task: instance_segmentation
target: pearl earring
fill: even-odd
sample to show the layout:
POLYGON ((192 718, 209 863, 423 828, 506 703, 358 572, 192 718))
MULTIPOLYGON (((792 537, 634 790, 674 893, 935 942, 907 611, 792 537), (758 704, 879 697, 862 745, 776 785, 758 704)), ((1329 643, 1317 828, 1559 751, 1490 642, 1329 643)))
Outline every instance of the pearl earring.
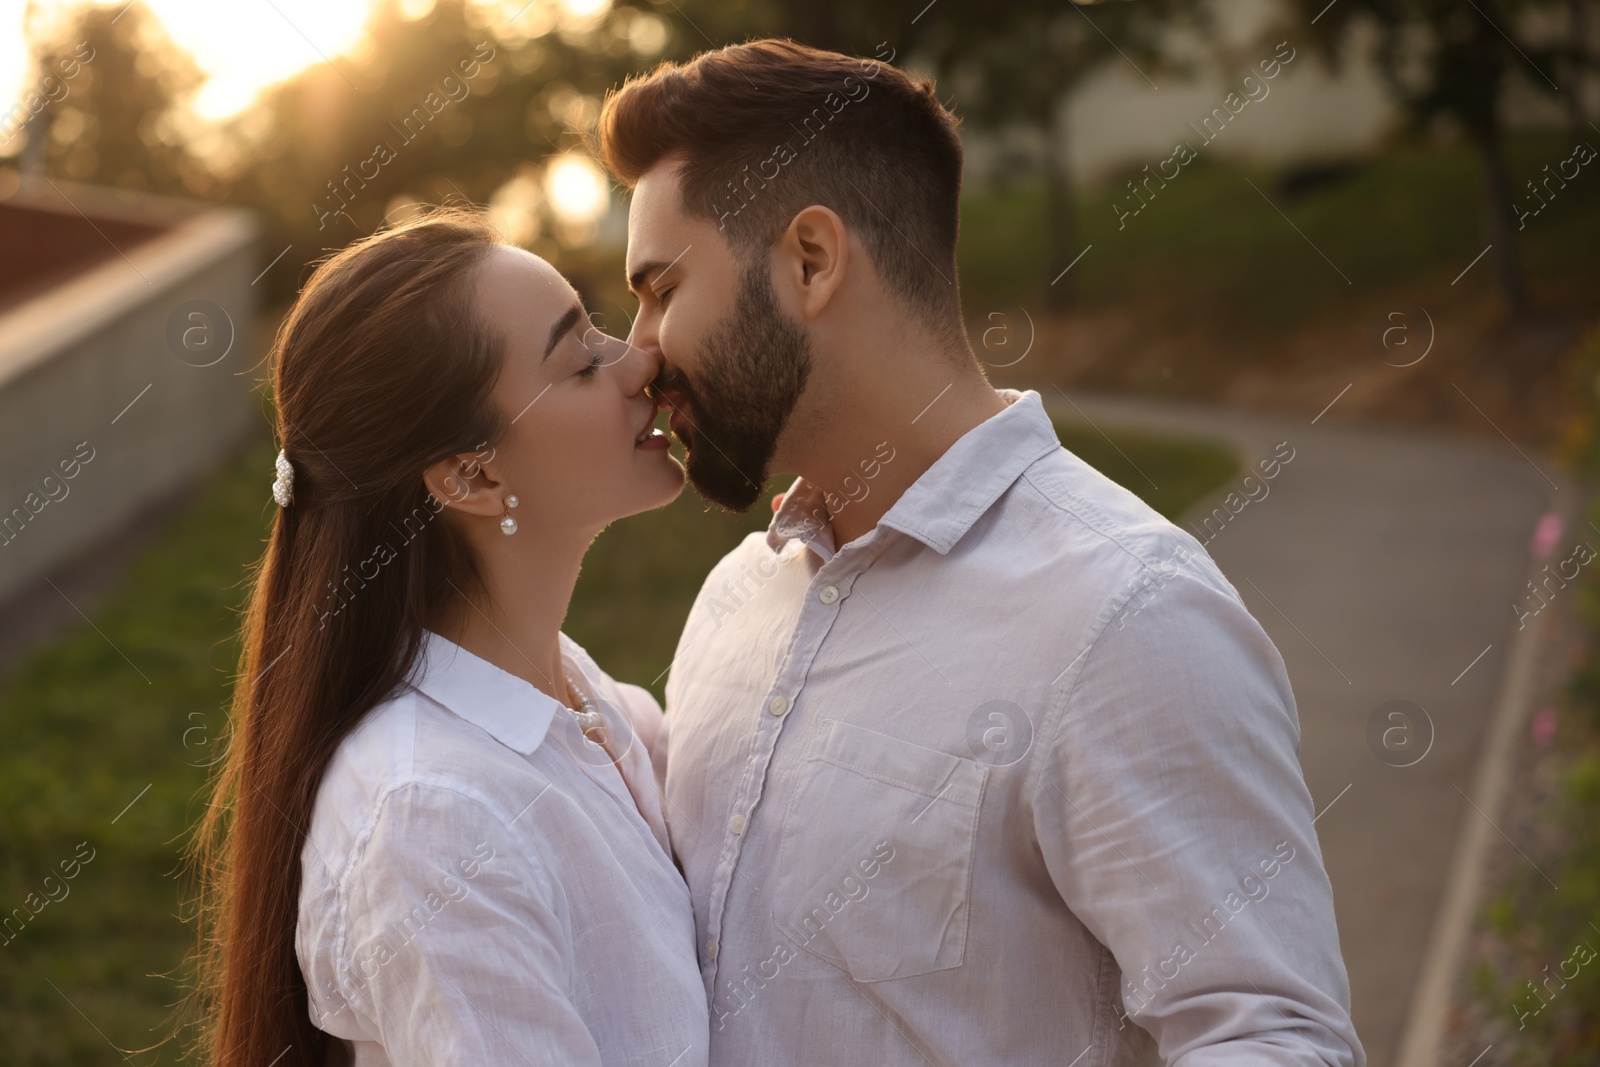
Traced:
POLYGON ((510 495, 505 499, 506 512, 500 523, 501 532, 509 537, 517 531, 517 522, 510 514, 510 509, 518 506, 518 498, 514 495, 510 495))

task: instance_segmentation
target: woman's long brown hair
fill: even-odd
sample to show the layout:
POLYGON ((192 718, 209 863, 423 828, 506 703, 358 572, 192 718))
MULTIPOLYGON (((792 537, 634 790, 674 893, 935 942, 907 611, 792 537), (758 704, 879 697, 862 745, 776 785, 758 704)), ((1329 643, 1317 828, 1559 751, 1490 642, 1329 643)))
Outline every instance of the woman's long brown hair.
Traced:
POLYGON ((474 314, 470 287, 474 269, 498 239, 488 223, 476 213, 450 209, 369 237, 335 254, 317 268, 280 330, 272 355, 277 435, 294 467, 293 500, 286 508, 271 504, 271 472, 262 471, 261 493, 275 513, 264 555, 251 571, 252 590, 242 623, 243 645, 233 692, 228 747, 189 853, 199 884, 195 981, 187 1012, 196 1050, 204 1062, 226 1067, 313 1065, 323 1063, 329 1037, 313 1026, 295 945, 302 853, 318 787, 335 748, 368 711, 405 679, 421 645, 423 630, 451 598, 483 591, 466 540, 441 517, 422 479, 425 468, 452 455, 485 451, 506 428, 489 395, 501 365, 501 344, 474 314))

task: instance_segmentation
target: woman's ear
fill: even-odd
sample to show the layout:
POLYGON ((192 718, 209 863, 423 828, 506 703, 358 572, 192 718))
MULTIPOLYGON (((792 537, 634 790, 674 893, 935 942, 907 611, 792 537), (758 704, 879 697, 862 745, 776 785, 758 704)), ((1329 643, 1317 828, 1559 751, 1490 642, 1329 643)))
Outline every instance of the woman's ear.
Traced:
POLYGON ((485 462, 483 452, 457 453, 434 464, 424 470, 424 481, 430 495, 444 507, 452 507, 466 514, 490 516, 499 515, 504 511, 502 482, 485 462))
POLYGON ((849 262, 849 234, 841 218, 828 207, 813 204, 797 213, 778 242, 786 278, 794 288, 801 313, 808 319, 815 319, 828 304, 842 284, 849 262))

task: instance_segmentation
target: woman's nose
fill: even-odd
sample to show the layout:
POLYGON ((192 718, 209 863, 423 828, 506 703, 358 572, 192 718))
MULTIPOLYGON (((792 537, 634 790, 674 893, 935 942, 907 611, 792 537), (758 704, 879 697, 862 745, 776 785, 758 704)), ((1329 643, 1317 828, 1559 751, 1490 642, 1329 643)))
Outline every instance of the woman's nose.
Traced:
POLYGON ((639 392, 656 377, 660 370, 660 361, 652 348, 640 348, 631 341, 603 335, 603 361, 605 365, 615 367, 628 395, 639 392))

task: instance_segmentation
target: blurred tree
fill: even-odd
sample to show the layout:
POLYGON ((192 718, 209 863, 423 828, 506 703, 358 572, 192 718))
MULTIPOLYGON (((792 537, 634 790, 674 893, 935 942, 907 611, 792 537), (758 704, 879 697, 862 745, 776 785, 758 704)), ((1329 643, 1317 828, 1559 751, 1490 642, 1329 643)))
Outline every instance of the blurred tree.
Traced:
POLYGON ((678 36, 679 56, 711 47, 710 39, 738 39, 749 34, 782 35, 818 47, 929 68, 966 124, 993 132, 1019 126, 1036 132, 1040 143, 1040 175, 1046 185, 1049 274, 1043 286, 1047 305, 1060 310, 1071 302, 1071 278, 1060 274, 1079 253, 1068 164, 1067 97, 1086 75, 1108 62, 1130 63, 1142 77, 1166 61, 1162 47, 1179 21, 1200 25, 1205 11, 1197 0, 1108 0, 1010 0, 1001 6, 986 0, 903 0, 874 4, 849 3, 844 0, 774 0, 735 12, 720 0, 687 0, 678 11, 693 29, 678 36))
POLYGON ((1586 128, 1589 120, 1583 97, 1583 84, 1597 64, 1590 51, 1591 29, 1595 25, 1593 0, 1565 0, 1565 37, 1558 49, 1562 63, 1563 80, 1567 85, 1562 92, 1571 131, 1574 137, 1587 136, 1586 128))
MULTIPOLYGON (((524 226, 507 236, 549 256, 563 246, 541 184, 552 158, 582 149, 579 130, 597 118, 601 94, 667 45, 672 33, 665 20, 649 11, 623 7, 579 18, 551 0, 496 6, 459 0, 440 0, 419 16, 416 5, 385 0, 373 11, 362 47, 304 71, 265 93, 259 105, 236 120, 216 163, 228 198, 264 209, 270 217, 264 248, 294 247, 286 264, 304 263, 382 225, 404 202, 490 201, 510 186, 524 226)), ((281 297, 298 287, 294 270, 275 270, 267 283, 281 297)), ((562 262, 583 274, 583 254, 569 241, 562 262)))
POLYGON ((1018 0, 998 9, 979 0, 945 0, 928 12, 928 25, 915 44, 918 54, 928 54, 942 74, 950 74, 962 93, 960 112, 977 126, 994 130, 1017 124, 1037 132, 1042 146, 1040 169, 1046 190, 1049 280, 1044 287, 1046 306, 1059 311, 1071 305, 1072 277, 1064 273, 1079 253, 1069 165, 1070 133, 1067 124, 1069 97, 1088 75, 1108 63, 1125 63, 1137 73, 1139 81, 1155 91, 1149 72, 1173 67, 1165 48, 1175 28, 1185 25, 1204 30, 1204 9, 1192 0, 1151 0, 1143 2, 1080 0, 1063 4, 1054 0, 1018 0))
POLYGON ((11 147, 42 161, 44 174, 76 180, 167 193, 184 193, 204 170, 186 148, 180 112, 204 78, 192 59, 172 42, 159 22, 141 2, 122 9, 85 5, 71 12, 34 43, 33 56, 37 83, 53 75, 65 92, 41 110, 11 147))
POLYGON ((1552 78, 1557 72, 1572 80, 1594 64, 1580 39, 1558 42, 1536 39, 1530 28, 1566 25, 1582 33, 1584 3, 1571 0, 1475 0, 1464 6, 1454 0, 1347 0, 1332 6, 1325 0, 1298 0, 1294 10, 1302 29, 1316 41, 1327 61, 1338 64, 1351 31, 1362 25, 1377 27, 1378 39, 1375 58, 1414 132, 1421 132, 1441 119, 1459 126, 1478 154, 1483 176, 1485 227, 1499 288, 1512 318, 1523 321, 1533 312, 1525 278, 1517 258, 1513 187, 1504 153, 1504 103, 1509 83, 1517 77, 1540 93, 1562 93, 1552 78))

